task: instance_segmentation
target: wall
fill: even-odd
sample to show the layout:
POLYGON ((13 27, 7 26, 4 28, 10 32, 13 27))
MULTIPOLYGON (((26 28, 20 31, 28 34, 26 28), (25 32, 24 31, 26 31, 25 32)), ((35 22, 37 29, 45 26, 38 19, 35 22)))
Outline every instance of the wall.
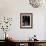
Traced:
MULTIPOLYGON (((10 31, 6 32, 11 35, 9 36, 13 38, 13 39, 20 40, 28 40, 30 36, 31 38, 35 33, 37 35, 37 39, 42 40, 46 40, 45 35, 46 34, 45 31, 46 33, 45 29, 46 31, 45 24, 45 20, 44 22, 45 18, 46 12, 45 14, 46 10, 45 6, 38 8, 34 8, 30 5, 28 0, 0 0, 0 19, 5 16, 8 17, 12 17, 13 18, 12 22, 12 26, 10 27, 10 31), (20 13, 33 13, 33 28, 31 29, 20 29, 20 13)), ((0 31, 0 35, 2 35, 2 32, 4 35, 3 31, 0 31)), ((3 39, 5 38, 1 36, 0 36, 0 39, 4 38, 3 39)))

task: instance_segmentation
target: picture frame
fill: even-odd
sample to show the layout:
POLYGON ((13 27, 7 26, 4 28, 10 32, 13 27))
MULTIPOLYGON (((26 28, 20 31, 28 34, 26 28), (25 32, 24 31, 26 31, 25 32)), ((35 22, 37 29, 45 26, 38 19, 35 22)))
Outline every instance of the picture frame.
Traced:
POLYGON ((33 14, 31 13, 20 13, 20 28, 32 28, 33 26, 33 14))

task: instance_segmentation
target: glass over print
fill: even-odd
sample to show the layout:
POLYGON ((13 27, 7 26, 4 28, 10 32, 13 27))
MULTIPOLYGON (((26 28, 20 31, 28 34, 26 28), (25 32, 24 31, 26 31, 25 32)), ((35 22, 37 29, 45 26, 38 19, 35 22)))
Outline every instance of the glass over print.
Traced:
POLYGON ((32 13, 20 13, 20 27, 23 28, 32 28, 32 15, 33 17, 32 13))

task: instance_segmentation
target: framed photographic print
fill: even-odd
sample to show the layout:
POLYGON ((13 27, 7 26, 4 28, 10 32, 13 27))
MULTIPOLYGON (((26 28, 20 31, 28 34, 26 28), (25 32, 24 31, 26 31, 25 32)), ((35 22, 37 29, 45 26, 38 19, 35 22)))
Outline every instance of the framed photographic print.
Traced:
POLYGON ((33 14, 31 13, 20 13, 20 28, 32 28, 33 24, 32 26, 33 22, 33 14))

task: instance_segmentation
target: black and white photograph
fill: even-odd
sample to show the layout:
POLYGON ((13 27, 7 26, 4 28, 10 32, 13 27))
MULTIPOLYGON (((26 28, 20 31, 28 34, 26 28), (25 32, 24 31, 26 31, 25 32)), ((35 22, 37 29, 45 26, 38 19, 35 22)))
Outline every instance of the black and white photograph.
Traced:
POLYGON ((20 13, 20 27, 23 28, 32 28, 32 18, 33 14, 31 13, 20 13))

